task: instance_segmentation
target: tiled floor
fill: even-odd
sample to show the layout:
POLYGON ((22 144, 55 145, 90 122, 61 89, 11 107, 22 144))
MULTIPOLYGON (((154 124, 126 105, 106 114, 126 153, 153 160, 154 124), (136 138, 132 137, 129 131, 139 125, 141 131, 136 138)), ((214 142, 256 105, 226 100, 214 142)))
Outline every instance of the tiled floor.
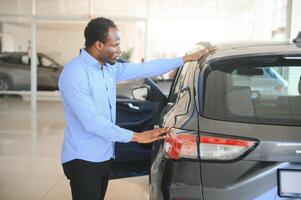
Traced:
MULTIPOLYGON (((65 125, 64 115, 60 101, 48 101, 44 100, 38 102, 38 113, 32 114, 30 110, 30 102, 17 97, 6 97, 0 96, 0 200, 64 200, 71 199, 71 194, 67 179, 64 177, 59 158, 61 145, 63 138, 63 132, 65 125)), ((132 178, 118 179, 110 181, 105 200, 143 200, 148 199, 148 177, 144 176, 132 178)))

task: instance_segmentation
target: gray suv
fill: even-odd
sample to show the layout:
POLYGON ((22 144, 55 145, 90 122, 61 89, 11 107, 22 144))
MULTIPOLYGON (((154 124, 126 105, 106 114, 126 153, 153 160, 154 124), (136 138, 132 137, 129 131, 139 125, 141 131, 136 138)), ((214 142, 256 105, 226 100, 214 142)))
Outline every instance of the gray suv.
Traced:
MULTIPOLYGON (((167 127, 173 127, 172 132, 164 141, 157 142, 152 145, 143 145, 135 143, 115 143, 116 157, 112 165, 112 178, 130 176, 135 176, 149 173, 150 198, 154 200, 184 199, 189 200, 280 200, 292 198, 301 199, 301 63, 301 48, 290 42, 274 43, 265 42, 263 43, 234 43, 214 44, 219 48, 217 52, 198 62, 187 63, 179 69, 171 87, 169 98, 165 97, 158 87, 149 79, 145 80, 146 85, 133 90, 134 99, 117 99, 117 122, 119 126, 138 131, 152 129, 154 124, 167 127)), ((199 43, 193 51, 205 48, 204 43, 199 43)))
MULTIPOLYGON (((10 52, 8 53, 0 53, 0 91, 17 90, 30 90, 30 58, 26 52, 10 52)), ((58 86, 57 84, 60 73, 62 69, 62 65, 57 62, 51 58, 41 53, 37 53, 37 90, 58 90, 58 86)))
MULTIPOLYGON (((216 45, 219 49, 216 53, 198 62, 186 63, 179 71, 173 84, 166 108, 162 115, 161 121, 162 126, 174 127, 173 131, 164 142, 155 144, 153 148, 152 163, 150 173, 150 189, 151 199, 159 200, 166 199, 241 200, 276 200, 291 198, 301 199, 301 53, 301 49, 291 43, 226 43, 216 45)), ((201 43, 194 50, 204 48, 201 43)))

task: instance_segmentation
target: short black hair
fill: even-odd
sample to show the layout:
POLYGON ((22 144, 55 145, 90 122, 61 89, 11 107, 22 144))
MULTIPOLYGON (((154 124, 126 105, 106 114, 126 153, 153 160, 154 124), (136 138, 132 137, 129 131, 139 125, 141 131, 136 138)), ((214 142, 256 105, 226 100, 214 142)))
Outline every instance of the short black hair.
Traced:
POLYGON ((95 43, 97 41, 99 41, 105 43, 107 39, 108 33, 109 28, 115 28, 117 27, 113 21, 109 19, 102 17, 97 17, 99 18, 92 19, 87 25, 84 32, 85 42, 85 47, 89 47, 95 43))

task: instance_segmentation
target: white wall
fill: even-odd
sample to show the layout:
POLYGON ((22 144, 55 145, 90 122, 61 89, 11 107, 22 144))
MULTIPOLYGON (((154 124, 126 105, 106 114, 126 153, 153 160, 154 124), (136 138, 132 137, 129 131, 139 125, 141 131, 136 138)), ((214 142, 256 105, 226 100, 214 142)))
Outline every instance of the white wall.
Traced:
POLYGON ((253 10, 254 16, 251 17, 254 18, 249 20, 253 21, 252 31, 252 34, 250 34, 250 39, 263 40, 270 40, 272 35, 273 17, 273 10, 271 9, 273 6, 273 0, 263 0, 265 1, 259 0, 254 0, 254 6, 253 10))
POLYGON ((145 23, 142 21, 134 21, 130 22, 117 22, 117 25, 121 34, 121 45, 122 51, 127 51, 132 48, 134 49, 133 55, 132 56, 131 61, 136 62, 140 62, 143 57, 144 59, 144 51, 145 45, 144 41, 145 37, 145 23))
MULTIPOLYGON (((59 58, 61 60, 65 63, 71 59, 78 54, 80 48, 84 47, 84 29, 86 25, 87 22, 83 22, 47 23, 39 23, 37 30, 37 45, 38 51, 43 52, 55 58, 59 58)), ((141 22, 137 22, 133 21, 129 22, 123 22, 115 21, 121 33, 121 46, 122 50, 128 50, 134 47, 134 53, 131 61, 140 61, 144 54, 144 33, 141 29, 141 22)))
POLYGON ((30 24, 4 23, 3 24, 3 31, 2 36, 3 38, 2 43, 3 41, 2 51, 27 51, 30 43, 29 42, 31 39, 31 31, 29 25, 30 24))
POLYGON ((75 56, 79 54, 80 48, 84 47, 84 35, 83 31, 84 27, 82 24, 75 24, 72 26, 64 27, 64 24, 60 24, 58 26, 54 24, 50 26, 38 25, 37 32, 37 48, 38 52, 42 52, 51 56, 51 57, 60 59, 63 63, 63 64, 67 62, 75 56), (79 26, 75 28, 74 26, 79 26))

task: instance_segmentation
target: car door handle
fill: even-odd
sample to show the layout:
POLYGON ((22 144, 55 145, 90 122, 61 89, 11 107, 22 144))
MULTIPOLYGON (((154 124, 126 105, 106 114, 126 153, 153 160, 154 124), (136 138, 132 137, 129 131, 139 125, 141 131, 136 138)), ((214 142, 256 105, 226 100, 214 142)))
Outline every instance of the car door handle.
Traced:
POLYGON ((139 111, 141 109, 137 106, 135 106, 131 103, 129 103, 127 104, 129 108, 134 110, 139 111))

